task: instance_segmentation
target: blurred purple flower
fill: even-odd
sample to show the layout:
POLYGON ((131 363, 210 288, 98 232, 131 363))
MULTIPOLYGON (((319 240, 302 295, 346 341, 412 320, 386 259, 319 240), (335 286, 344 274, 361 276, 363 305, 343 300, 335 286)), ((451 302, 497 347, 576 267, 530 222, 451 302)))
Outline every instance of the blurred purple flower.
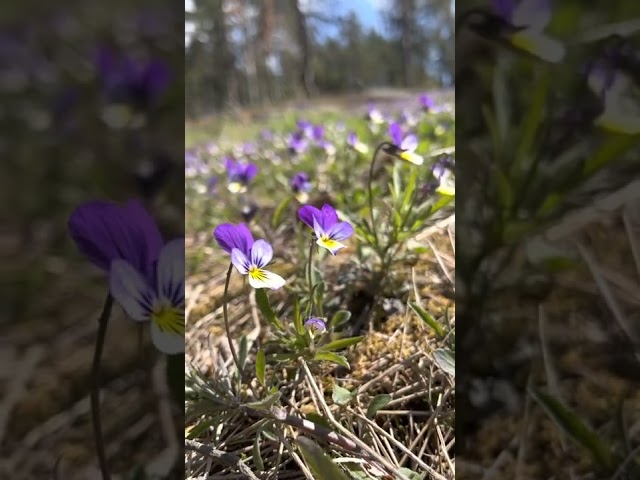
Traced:
POLYGON ((171 73, 168 65, 160 59, 154 59, 146 62, 137 60, 126 54, 118 52, 108 47, 98 47, 94 60, 99 78, 108 101, 112 103, 125 103, 137 108, 144 110, 152 106, 157 99, 165 92, 171 82, 171 73))
POLYGON ((288 147, 291 154, 295 155, 302 154, 308 147, 308 142, 300 132, 295 132, 289 137, 288 147))
POLYGON ((397 155, 400 158, 416 165, 422 165, 424 161, 423 157, 415 153, 418 146, 418 141, 416 135, 412 134, 404 135, 401 127, 398 123, 394 122, 389 126, 389 134, 394 144, 400 151, 397 155))
POLYGON ((299 120, 297 123, 297 127, 300 132, 303 136, 307 138, 311 138, 313 134, 313 129, 314 131, 313 125, 309 122, 305 120, 299 120))
POLYGON ((367 119, 374 124, 381 124, 385 121, 384 117, 380 111, 375 107, 373 103, 369 103, 368 108, 368 110, 367 119))
POLYGON ((226 157, 224 163, 228 178, 228 188, 230 192, 235 193, 244 192, 247 188, 258 172, 258 167, 252 163, 238 161, 230 157, 226 157))
POLYGON ((188 177, 192 177, 208 173, 209 169, 205 162, 200 158, 194 150, 190 149, 185 151, 185 175, 188 177))
POLYGON ((253 236, 245 224, 243 223, 236 225, 229 223, 218 225, 214 230, 213 235, 217 242, 223 250, 230 254, 233 249, 239 249, 247 256, 254 242, 253 236))
POLYGON ((339 250, 346 247, 341 241, 346 239, 353 235, 354 231, 353 227, 347 222, 340 222, 336 210, 331 206, 325 203, 321 210, 309 205, 302 206, 298 211, 299 218, 307 225, 313 228, 317 245, 326 249, 335 256, 339 250))
POLYGON ((360 141, 356 133, 351 131, 347 136, 347 145, 359 152, 365 154, 369 151, 368 146, 360 141))
POLYGON ((435 104, 433 99, 432 98, 432 97, 425 93, 425 94, 420 95, 419 100, 421 107, 426 110, 429 110, 433 108, 435 104))
POLYGON ((184 352, 185 316, 184 311, 185 307, 184 280, 185 264, 184 239, 180 238, 167 243, 160 252, 157 262, 154 266, 154 277, 140 271, 136 266, 126 259, 116 259, 112 262, 109 275, 110 291, 114 298, 133 320, 140 322, 151 322, 151 337, 154 344, 161 352, 172 355, 184 352))
POLYGON ((304 328, 312 329, 317 332, 322 332, 326 331, 326 325, 325 321, 321 318, 317 317, 309 317, 304 323, 304 328))
POLYGON ((219 178, 216 176, 211 176, 208 180, 206 185, 207 193, 212 196, 214 196, 217 192, 217 186, 219 182, 219 178))
POLYGON ((309 176, 304 172, 298 172, 292 176, 290 180, 290 184, 291 188, 297 199, 301 203, 305 203, 309 198, 309 193, 313 189, 309 176))
POLYGON ((150 281, 154 279, 155 264, 159 257, 163 244, 162 237, 155 222, 139 201, 131 199, 123 206, 108 201, 90 201, 79 206, 71 213, 68 223, 68 232, 79 250, 96 266, 107 273, 113 261, 117 259, 125 260, 150 281))

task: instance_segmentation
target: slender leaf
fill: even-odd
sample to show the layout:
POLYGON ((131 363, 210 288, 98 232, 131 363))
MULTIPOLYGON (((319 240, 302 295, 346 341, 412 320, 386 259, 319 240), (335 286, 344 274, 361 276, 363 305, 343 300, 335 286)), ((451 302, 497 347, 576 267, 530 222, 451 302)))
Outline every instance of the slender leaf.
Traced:
POLYGON ((446 335, 445 334, 443 327, 429 314, 423 309, 415 303, 409 303, 410 307, 426 325, 430 327, 435 333, 437 337, 442 338, 446 335))
POLYGON ((265 380, 266 360, 264 350, 260 349, 257 353, 256 358, 256 375, 262 386, 265 386, 265 380))
POLYGON ((578 444, 589 450, 595 459, 602 465, 610 470, 614 468, 616 462, 613 454, 608 445, 601 440, 598 436, 582 419, 559 400, 548 394, 535 389, 530 389, 530 392, 534 399, 544 408, 547 413, 562 430, 572 439, 578 444))
POLYGON ((246 364, 247 359, 248 351, 247 337, 244 335, 240 337, 239 344, 239 348, 238 355, 241 369, 243 369, 246 364))
POLYGON ((323 351, 325 352, 317 352, 313 360, 328 361, 337 364, 346 368, 350 369, 350 366, 347 360, 344 356, 331 352, 323 351))
POLYGON ((271 221, 271 228, 276 229, 281 223, 282 217, 291 201, 292 197, 288 195, 278 206, 274 212, 271 221))
POLYGON ((265 471, 264 464, 261 454, 260 447, 260 430, 256 435, 253 446, 252 457, 253 455, 253 460, 255 464, 258 471, 265 471))
POLYGON ((315 442, 305 437, 299 436, 295 440, 305 460, 314 476, 318 480, 348 480, 347 476, 315 442))
POLYGON ((374 418, 377 412, 385 407, 392 399, 391 395, 387 394, 377 394, 371 401, 366 412, 366 416, 371 419, 374 418))
POLYGON ((325 352, 338 350, 346 348, 356 344, 363 340, 364 336, 359 336, 357 337, 352 337, 335 340, 319 347, 319 350, 325 352))
POLYGON ((347 310, 340 310, 334 314, 330 320, 328 327, 331 328, 336 328, 347 322, 351 317, 351 312, 347 310))
POLYGON ((436 349, 434 352, 434 360, 438 366, 448 374, 455 377, 455 358, 454 354, 451 350, 447 349, 436 349))
POLYGON ((294 327, 297 333, 301 335, 304 334, 304 320, 300 308, 300 303, 298 298, 296 297, 294 301, 293 311, 294 327))
POLYGON ((282 324, 278 319, 275 313, 272 309, 265 289, 256 289, 255 292, 256 303, 260 311, 267 321, 277 328, 277 329, 284 332, 284 328, 282 324))
POLYGON ((260 401, 256 402, 249 403, 246 405, 253 409, 260 410, 267 410, 277 403, 281 397, 281 391, 277 391, 272 393, 264 399, 260 401))

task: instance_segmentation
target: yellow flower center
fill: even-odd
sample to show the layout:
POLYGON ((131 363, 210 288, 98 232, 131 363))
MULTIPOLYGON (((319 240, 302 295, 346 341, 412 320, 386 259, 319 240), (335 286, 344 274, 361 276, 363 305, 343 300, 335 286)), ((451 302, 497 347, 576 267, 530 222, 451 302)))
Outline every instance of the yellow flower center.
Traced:
POLYGON ((165 305, 158 305, 154 310, 152 316, 152 320, 162 332, 169 332, 181 335, 184 335, 185 331, 185 325, 184 312, 172 306, 164 304, 165 305))
POLYGON ((266 281, 267 277, 264 271, 257 267, 257 266, 254 265, 249 268, 248 273, 251 278, 255 280, 262 281, 266 281))

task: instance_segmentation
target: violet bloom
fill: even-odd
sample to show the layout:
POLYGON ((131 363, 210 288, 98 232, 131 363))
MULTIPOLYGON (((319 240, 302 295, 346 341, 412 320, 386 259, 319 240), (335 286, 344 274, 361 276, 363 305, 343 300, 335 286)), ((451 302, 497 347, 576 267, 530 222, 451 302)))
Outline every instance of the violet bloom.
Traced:
POLYGON ((389 131, 393 144, 400 150, 396 156, 400 158, 416 165, 422 165, 424 161, 423 157, 415 153, 418 146, 418 141, 416 135, 412 134, 403 135, 401 126, 397 123, 393 122, 389 127, 389 131))
POLYGON ((219 182, 219 178, 215 176, 211 176, 208 180, 206 186, 206 190, 209 195, 214 196, 217 192, 217 186, 219 182))
POLYGON ((432 168, 432 173, 438 183, 438 185, 435 191, 443 195, 451 196, 455 196, 455 181, 452 173, 450 169, 450 164, 446 159, 435 162, 432 168))
POLYGON ((512 32, 506 35, 507 39, 513 46, 549 62, 556 63, 561 62, 565 55, 565 47, 558 41, 546 35, 543 31, 549 23, 552 17, 552 0, 521 0, 517 6, 515 0, 493 0, 494 11, 512 27, 512 32))
POLYGON ((377 125, 384 123, 385 119, 381 112, 375 107, 373 103, 369 103, 368 108, 368 112, 367 117, 370 122, 377 125))
POLYGON ((151 337, 155 346, 164 353, 172 355, 184 352, 185 317, 184 272, 185 266, 184 239, 176 239, 166 244, 161 251, 152 277, 144 274, 126 260, 117 259, 112 262, 110 270, 110 290, 113 297, 123 308, 132 319, 139 322, 151 322, 151 337))
POLYGON ((309 197, 309 193, 313 188, 308 175, 304 172, 297 172, 290 180, 290 184, 291 188, 297 199, 301 203, 305 203, 309 197))
POLYGON ((308 142, 300 132, 294 132, 290 137, 288 144, 289 152, 294 155, 302 154, 306 150, 308 146, 308 142))
POLYGON ((96 266, 106 272, 110 270, 113 261, 119 259, 126 261, 146 278, 152 278, 154 274, 154 265, 158 258, 163 245, 163 241, 156 223, 138 200, 131 200, 123 206, 111 202, 101 201, 92 201, 81 205, 75 209, 69 217, 68 232, 80 251, 96 266))
POLYGON ((228 180, 228 188, 231 193, 242 193, 246 191, 248 186, 251 182, 258 172, 258 168, 255 164, 242 162, 229 157, 225 158, 225 169, 227 170, 228 180))
POLYGON ((310 121, 301 120, 297 122, 297 127, 299 131, 303 136, 307 138, 311 138, 312 137, 314 132, 314 128, 310 121))
POLYGON ((310 205, 306 205, 301 207, 298 212, 299 218, 307 225, 313 228, 317 245, 326 249, 335 256, 339 250, 346 247, 341 241, 346 239, 353 235, 354 231, 353 227, 347 222, 340 222, 336 210, 326 203, 320 210, 310 205))
POLYGON ((147 61, 136 60, 126 54, 118 53, 108 47, 99 47, 94 60, 103 89, 110 103, 125 103, 143 110, 149 108, 164 92, 170 84, 171 76, 168 64, 158 59, 147 61))
POLYGON ((435 104, 432 98, 432 97, 425 93, 419 96, 419 102, 421 106, 424 110, 432 110, 435 104))
POLYGON ((356 133, 351 131, 347 136, 347 144, 356 151, 365 154, 369 152, 368 146, 360 141, 356 133))
POLYGON ((304 323, 304 327, 313 331, 321 333, 326 331, 326 323, 323 318, 315 317, 309 317, 304 323))
POLYGON ((221 247, 231 254, 231 262, 238 272, 249 277, 249 284, 254 288, 267 288, 275 290, 284 286, 286 281, 278 275, 263 268, 273 259, 273 250, 271 245, 263 239, 254 241, 253 237, 245 224, 236 225, 230 224, 223 224, 215 228, 214 236, 221 247))

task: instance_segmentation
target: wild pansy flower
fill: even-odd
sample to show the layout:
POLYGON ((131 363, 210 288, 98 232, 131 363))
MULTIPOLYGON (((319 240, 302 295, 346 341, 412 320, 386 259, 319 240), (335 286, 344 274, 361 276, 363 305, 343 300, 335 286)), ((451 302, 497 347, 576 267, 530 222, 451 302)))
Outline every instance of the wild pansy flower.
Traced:
POLYGON ((166 244, 161 250, 153 276, 145 275, 127 260, 119 259, 114 260, 111 265, 109 279, 111 294, 133 320, 140 322, 151 322, 151 337, 154 344, 160 351, 170 355, 184 352, 185 315, 184 278, 185 259, 184 248, 184 239, 176 239, 166 244))
POLYGON ((200 158, 194 150, 185 150, 185 175, 188 177, 193 177, 204 174, 208 173, 209 169, 205 162, 200 158))
POLYGON ((431 110, 434 106, 435 104, 432 98, 432 97, 425 93, 419 96, 419 102, 421 107, 425 110, 431 110))
POLYGON ((171 78, 170 70, 166 63, 157 59, 146 61, 137 60, 126 54, 118 53, 108 47, 99 47, 95 55, 95 64, 105 94, 111 103, 126 103, 143 110, 149 107, 162 95, 169 85, 171 78))
POLYGON ((587 73, 587 81, 590 88, 600 100, 601 110, 594 123, 605 128, 622 133, 633 134, 640 132, 640 107, 636 92, 638 86, 627 70, 630 62, 638 62, 637 55, 634 51, 630 51, 626 41, 609 48, 606 52, 588 66, 587 73))
POLYGON ((416 135, 412 134, 404 135, 401 127, 398 123, 394 122, 389 127, 389 133, 393 143, 399 151, 394 153, 397 157, 407 161, 416 165, 422 165, 424 161, 423 157, 415 153, 418 146, 418 141, 416 135))
POLYGON ((336 150, 332 143, 328 141, 325 137, 325 130, 324 126, 320 125, 315 125, 312 130, 312 138, 318 147, 322 148, 329 155, 335 154, 336 150))
POLYGON ((288 144, 289 152, 294 155, 302 154, 306 150, 308 146, 308 142, 302 133, 298 132, 295 132, 290 136, 288 144))
POLYGON ((494 10, 511 28, 505 30, 505 37, 513 46, 549 62, 556 63, 561 62, 565 55, 565 48, 563 44, 545 34, 543 31, 552 18, 552 0, 521 0, 517 6, 515 0, 493 0, 494 10))
POLYGON ((307 138, 311 138, 313 136, 313 132, 314 128, 311 122, 304 120, 300 120, 298 121, 297 122, 297 126, 298 130, 302 135, 303 136, 307 138))
POLYGON ((369 152, 368 146, 360 141, 356 133, 351 131, 347 136, 347 144, 356 151, 365 154, 369 152))
POLYGON ((153 277, 154 265, 158 258, 163 245, 163 240, 156 223, 138 200, 130 200, 123 206, 112 202, 100 201, 92 201, 81 205, 75 209, 69 217, 68 226, 69 234, 79 249, 92 263, 105 272, 109 272, 113 260, 123 259, 144 276, 148 278, 153 277))
POLYGON ((225 160, 225 167, 227 171, 228 179, 228 188, 231 193, 241 193, 246 191, 248 186, 258 172, 258 168, 255 164, 238 161, 228 156, 225 160))
POLYGON ((298 172, 291 177, 290 181, 290 185, 292 190, 295 195, 297 200, 301 203, 305 203, 309 198, 309 193, 313 188, 308 175, 304 172, 298 172))
POLYGON ((451 196, 455 196, 455 182, 451 171, 449 168, 449 163, 445 160, 435 162, 432 168, 432 173, 438 182, 438 185, 435 191, 443 195, 451 196))
POLYGON ((298 212, 298 216, 303 222, 314 230, 317 245, 326 249, 335 256, 339 250, 347 246, 341 243, 339 243, 353 235, 354 231, 353 227, 347 222, 340 222, 336 211, 332 206, 325 204, 320 210, 310 205, 306 205, 301 207, 298 212))
POLYGON ((315 332, 321 333, 326 331, 326 323, 323 318, 315 317, 309 317, 304 323, 304 327, 311 330, 315 332))
POLYGON ((375 125, 379 125, 384 123, 385 121, 384 117, 380 111, 372 104, 374 103, 369 103, 368 108, 368 112, 367 117, 370 122, 375 125))
POLYGON ((283 287, 286 283, 284 279, 276 274, 263 269, 270 262, 273 256, 273 250, 270 244, 262 239, 254 241, 253 237, 246 225, 241 223, 237 225, 229 224, 219 225, 214 231, 214 236, 221 247, 227 252, 231 254, 231 262, 238 272, 249 277, 249 283, 254 288, 269 288, 273 290, 283 287))

